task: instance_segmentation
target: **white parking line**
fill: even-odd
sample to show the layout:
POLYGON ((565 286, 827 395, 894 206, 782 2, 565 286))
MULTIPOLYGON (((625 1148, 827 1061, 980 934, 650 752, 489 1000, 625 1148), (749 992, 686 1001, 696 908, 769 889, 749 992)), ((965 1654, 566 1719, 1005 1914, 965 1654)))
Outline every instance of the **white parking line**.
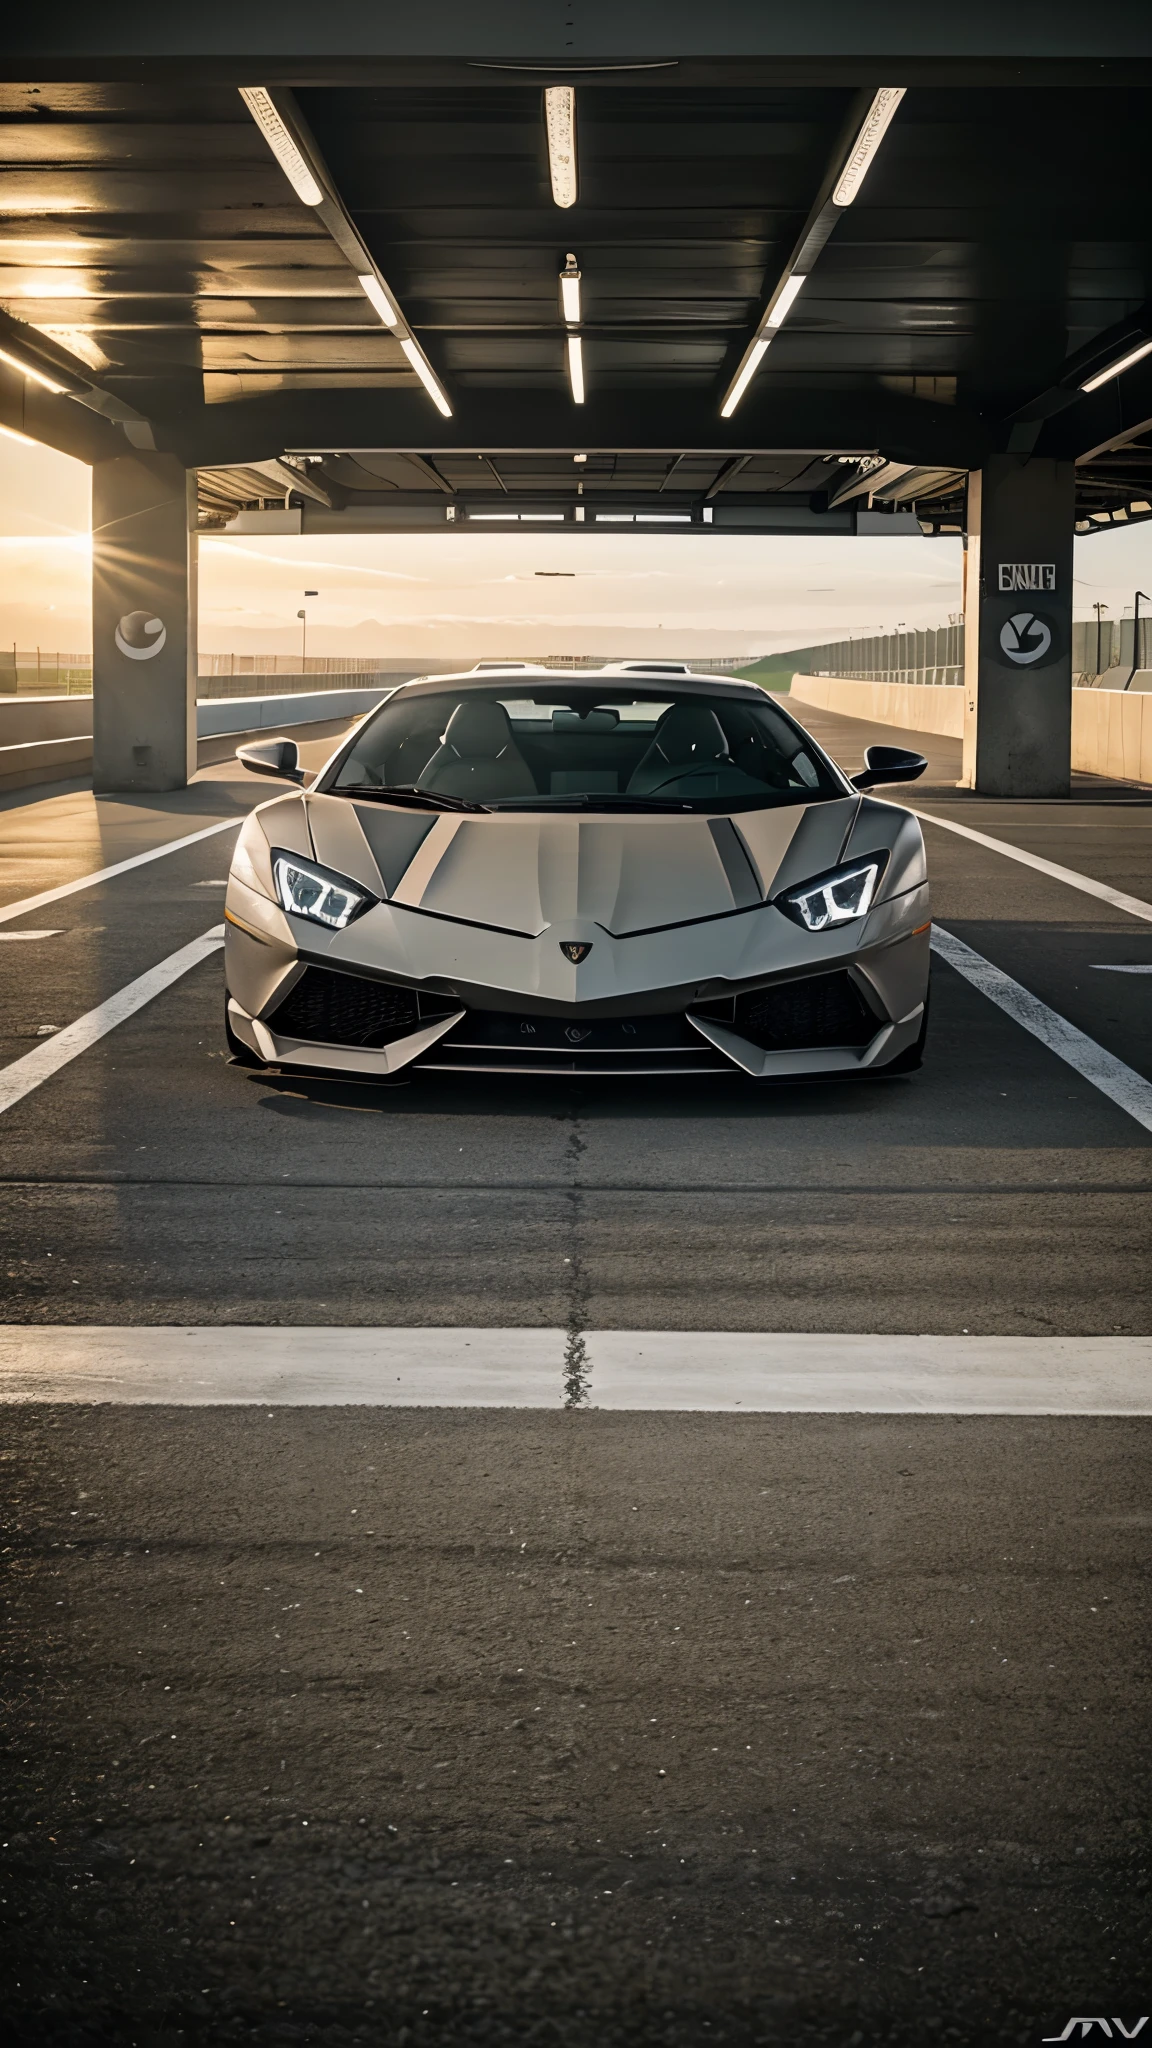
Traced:
POLYGON ((62 934, 60 929, 40 929, 14 932, 0 932, 0 943, 5 942, 38 941, 62 934))
POLYGON ((1141 1125, 1152 1132, 1152 1084, 951 933, 934 924, 931 941, 932 949, 989 999, 1141 1125))
POLYGON ((243 818, 230 818, 78 878, 74 880, 7 905, 0 907, 0 923, 10 922, 53 902, 82 891, 128 871, 173 853, 230 829, 237 829, 243 822, 243 818))
POLYGON ((1109 963, 1093 963, 1093 971, 1107 971, 1127 974, 1144 975, 1152 974, 1152 964, 1145 964, 1129 965, 1109 963))
MULTIPOLYGON (((588 1388, 583 1406, 621 1411, 941 1415, 1144 1415, 1152 1413, 1152 1339, 1144 1337, 1034 1337, 651 1331, 588 1331, 588 1388)), ((69 1402, 131 1404, 562 1409, 565 1332, 555 1328, 126 1327, 0 1326, 0 1402, 69 1402)))
POLYGON ((1048 860, 1009 843, 1001 841, 955 821, 917 810, 913 813, 923 822, 929 822, 1010 858, 1144 921, 1152 922, 1152 904, 1048 860))
POLYGON ((221 924, 206 932, 32 1050, 0 1070, 0 1114, 11 1107, 224 944, 224 929, 221 924))

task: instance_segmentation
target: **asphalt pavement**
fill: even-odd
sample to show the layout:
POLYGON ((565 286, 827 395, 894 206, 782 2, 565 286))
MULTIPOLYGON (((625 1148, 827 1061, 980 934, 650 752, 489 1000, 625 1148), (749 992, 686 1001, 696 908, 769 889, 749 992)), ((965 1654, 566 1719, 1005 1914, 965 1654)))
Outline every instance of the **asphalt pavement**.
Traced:
MULTIPOLYGON (((596 2044, 1038 2042, 1077 2014, 1142 2015, 1146 1896, 1147 1423, 1127 1417, 896 1417, 37 1405, 5 1410, 10 1591, 7 1988, 2 2003, 20 2043, 283 2041, 596 2044)), ((1152 1133, 938 959, 926 1067, 905 1078, 759 1090, 738 1080, 637 1089, 431 1077, 388 1088, 257 1077, 226 1064, 218 954, 118 1026, 0 1117, 4 1322, 49 1325, 327 1325, 1096 1337, 1142 1335, 1152 1327, 1152 1133)), ((1081 780, 1068 804, 987 803, 954 789, 955 743, 929 740, 930 775, 904 794, 926 814, 935 919, 1147 1081, 1152 975, 1152 924, 931 823, 944 816, 1147 901, 1152 895, 1152 795, 1081 780)), ((10 1062, 219 922, 231 835, 226 830, 4 924, 56 936, 0 942, 0 1062, 10 1062)), ((271 790, 220 761, 177 797, 99 804, 78 787, 0 801, 0 906, 242 813, 271 790)), ((849 769, 879 730, 800 713, 849 769)))

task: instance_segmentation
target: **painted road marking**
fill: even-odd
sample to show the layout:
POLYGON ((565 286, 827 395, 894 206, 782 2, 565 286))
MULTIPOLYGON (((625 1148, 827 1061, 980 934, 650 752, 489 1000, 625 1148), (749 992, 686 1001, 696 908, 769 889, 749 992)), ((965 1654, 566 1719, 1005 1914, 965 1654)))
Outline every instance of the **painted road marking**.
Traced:
MULTIPOLYGON (((587 1331, 584 1406, 626 1411, 694 1410, 737 1413, 1130 1415, 1152 1414, 1152 1338, 614 1331, 587 1331)), ((565 1404, 565 1332, 557 1328, 122 1327, 0 1326, 0 1401, 184 1405, 486 1407, 560 1410, 565 1404)))
POLYGON ((224 928, 220 924, 176 952, 69 1025, 57 1030, 51 1038, 0 1070, 0 1113, 4 1112, 224 945, 224 928))
POLYGON ((1108 963, 1094 963, 1093 971, 1106 971, 1140 975, 1147 975, 1152 974, 1152 964, 1127 965, 1108 963))
POLYGON ((989 999, 1141 1125, 1152 1132, 1152 1084, 951 933, 934 924, 931 943, 933 950, 989 999))
POLYGON ((1152 922, 1152 904, 1024 850, 1010 843, 1001 841, 950 819, 917 810, 913 813, 923 822, 929 822, 1019 862, 1147 922, 1152 922))
POLYGON ((0 942, 38 941, 48 939, 54 936, 62 935, 61 930, 57 929, 27 930, 15 932, 0 932, 0 942))
POLYGON ((0 923, 10 922, 45 906, 230 829, 237 829, 244 821, 240 818, 231 818, 83 876, 57 887, 0 907, 0 923))

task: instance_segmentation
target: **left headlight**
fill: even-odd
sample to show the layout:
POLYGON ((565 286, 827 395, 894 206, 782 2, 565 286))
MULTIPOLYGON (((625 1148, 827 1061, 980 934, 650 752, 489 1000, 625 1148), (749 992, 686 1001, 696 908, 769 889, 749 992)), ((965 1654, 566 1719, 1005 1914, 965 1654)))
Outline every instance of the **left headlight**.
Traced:
POLYGON ((294 916, 306 918, 332 929, 343 929, 376 900, 367 892, 343 876, 293 854, 273 852, 273 870, 277 892, 283 909, 294 916))
POLYGON ((777 908, 808 931, 819 932, 863 917, 871 907, 880 875, 888 859, 886 853, 851 863, 783 893, 775 900, 777 908))

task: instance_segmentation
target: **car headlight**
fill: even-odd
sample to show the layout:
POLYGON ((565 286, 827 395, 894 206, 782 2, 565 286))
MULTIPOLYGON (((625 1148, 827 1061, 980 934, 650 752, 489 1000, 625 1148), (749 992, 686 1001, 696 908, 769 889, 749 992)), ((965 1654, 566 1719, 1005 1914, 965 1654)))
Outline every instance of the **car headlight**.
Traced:
POLYGON ((342 929, 372 904, 375 898, 347 878, 296 855, 277 852, 273 854, 273 870, 278 896, 284 910, 292 915, 305 918, 332 929, 342 929))
POLYGON ((879 878, 887 859, 886 853, 854 862, 785 892, 775 899, 777 908, 808 931, 819 932, 863 917, 871 907, 879 878))

